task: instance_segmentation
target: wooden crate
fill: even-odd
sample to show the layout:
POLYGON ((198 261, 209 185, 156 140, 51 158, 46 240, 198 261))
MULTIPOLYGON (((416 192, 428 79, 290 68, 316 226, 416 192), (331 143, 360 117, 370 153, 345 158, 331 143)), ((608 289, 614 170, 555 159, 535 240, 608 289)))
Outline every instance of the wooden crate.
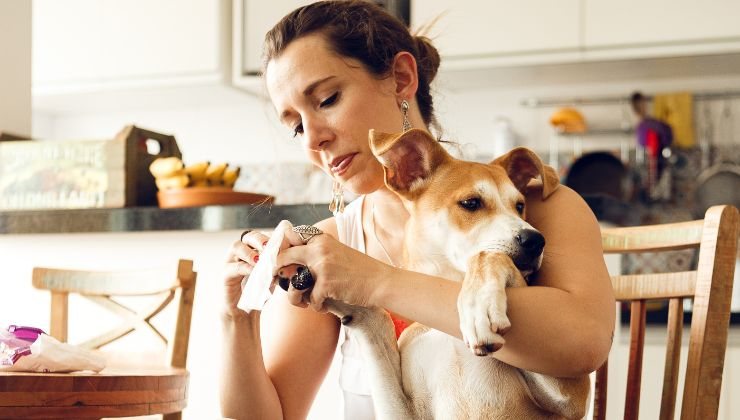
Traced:
POLYGON ((111 140, 65 141, 10 141, 0 143, 0 210, 92 208, 107 207, 157 206, 155 181, 148 168, 152 161, 158 157, 176 156, 182 157, 174 136, 157 133, 134 126, 127 126, 111 140))

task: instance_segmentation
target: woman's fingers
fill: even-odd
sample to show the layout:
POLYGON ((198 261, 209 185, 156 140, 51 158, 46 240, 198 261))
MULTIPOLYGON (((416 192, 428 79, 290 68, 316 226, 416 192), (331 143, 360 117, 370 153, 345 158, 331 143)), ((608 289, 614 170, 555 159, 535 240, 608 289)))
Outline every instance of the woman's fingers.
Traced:
POLYGON ((240 242, 245 244, 256 250, 262 251, 270 238, 268 236, 258 231, 250 230, 242 234, 240 242))

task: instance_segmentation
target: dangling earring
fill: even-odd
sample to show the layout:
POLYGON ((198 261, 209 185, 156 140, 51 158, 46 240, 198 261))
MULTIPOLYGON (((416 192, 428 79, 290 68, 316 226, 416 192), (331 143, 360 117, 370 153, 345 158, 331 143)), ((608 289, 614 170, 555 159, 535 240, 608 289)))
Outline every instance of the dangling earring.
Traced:
POLYGON ((336 216, 344 211, 344 198, 342 184, 334 179, 332 187, 332 197, 331 201, 329 205, 329 210, 336 216))
POLYGON ((405 132, 411 129, 412 127, 408 117, 409 104, 407 100, 404 99, 401 103, 401 112, 402 110, 403 120, 402 131, 405 132))

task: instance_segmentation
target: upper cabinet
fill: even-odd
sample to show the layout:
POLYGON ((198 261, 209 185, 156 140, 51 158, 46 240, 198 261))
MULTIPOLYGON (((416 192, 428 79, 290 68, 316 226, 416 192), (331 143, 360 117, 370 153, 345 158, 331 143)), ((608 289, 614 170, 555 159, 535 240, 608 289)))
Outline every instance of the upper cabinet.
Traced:
POLYGON ((411 29, 418 29, 430 24, 429 34, 438 48, 445 61, 460 61, 493 58, 503 59, 507 57, 572 52, 577 51, 580 46, 580 0, 568 0, 552 1, 530 0, 507 1, 503 0, 480 1, 472 0, 453 1, 447 0, 411 0, 411 29))
POLYGON ((714 0, 702 2, 695 1, 655 0, 623 0, 617 1, 592 0, 584 2, 584 47, 589 48, 613 48, 654 45, 668 45, 717 42, 740 39, 740 3, 736 0, 714 0))
POLYGON ((230 51, 229 15, 225 13, 231 8, 229 2, 209 0, 33 0, 33 95, 97 91, 102 89, 140 87, 222 80, 229 69, 230 51))
POLYGON ((578 62, 583 61, 731 53, 740 52, 740 3, 736 0, 714 0, 706 2, 659 0, 570 0, 552 1, 530 0, 507 1, 499 0, 412 0, 412 28, 419 28, 432 22, 430 34, 444 59, 443 66, 449 69, 460 69, 518 65, 578 62))

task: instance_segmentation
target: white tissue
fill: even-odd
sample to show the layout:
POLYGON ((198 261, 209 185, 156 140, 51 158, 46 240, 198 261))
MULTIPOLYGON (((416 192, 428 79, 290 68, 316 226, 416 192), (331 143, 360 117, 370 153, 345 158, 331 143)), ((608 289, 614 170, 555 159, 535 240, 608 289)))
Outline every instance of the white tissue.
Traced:
POLYGON ((98 372, 105 368, 105 359, 100 355, 85 349, 65 343, 60 342, 51 336, 44 334, 40 334, 34 343, 30 346, 31 354, 20 357, 16 363, 1 370, 10 371, 55 372, 91 371, 98 372))
POLYGON ((276 267, 276 258, 285 235, 285 232, 293 227, 290 221, 282 220, 277 226, 268 242, 260 253, 259 260, 248 277, 245 277, 242 283, 243 288, 241 297, 237 305, 238 308, 248 312, 252 310, 262 310, 265 304, 272 294, 273 273, 276 267))

